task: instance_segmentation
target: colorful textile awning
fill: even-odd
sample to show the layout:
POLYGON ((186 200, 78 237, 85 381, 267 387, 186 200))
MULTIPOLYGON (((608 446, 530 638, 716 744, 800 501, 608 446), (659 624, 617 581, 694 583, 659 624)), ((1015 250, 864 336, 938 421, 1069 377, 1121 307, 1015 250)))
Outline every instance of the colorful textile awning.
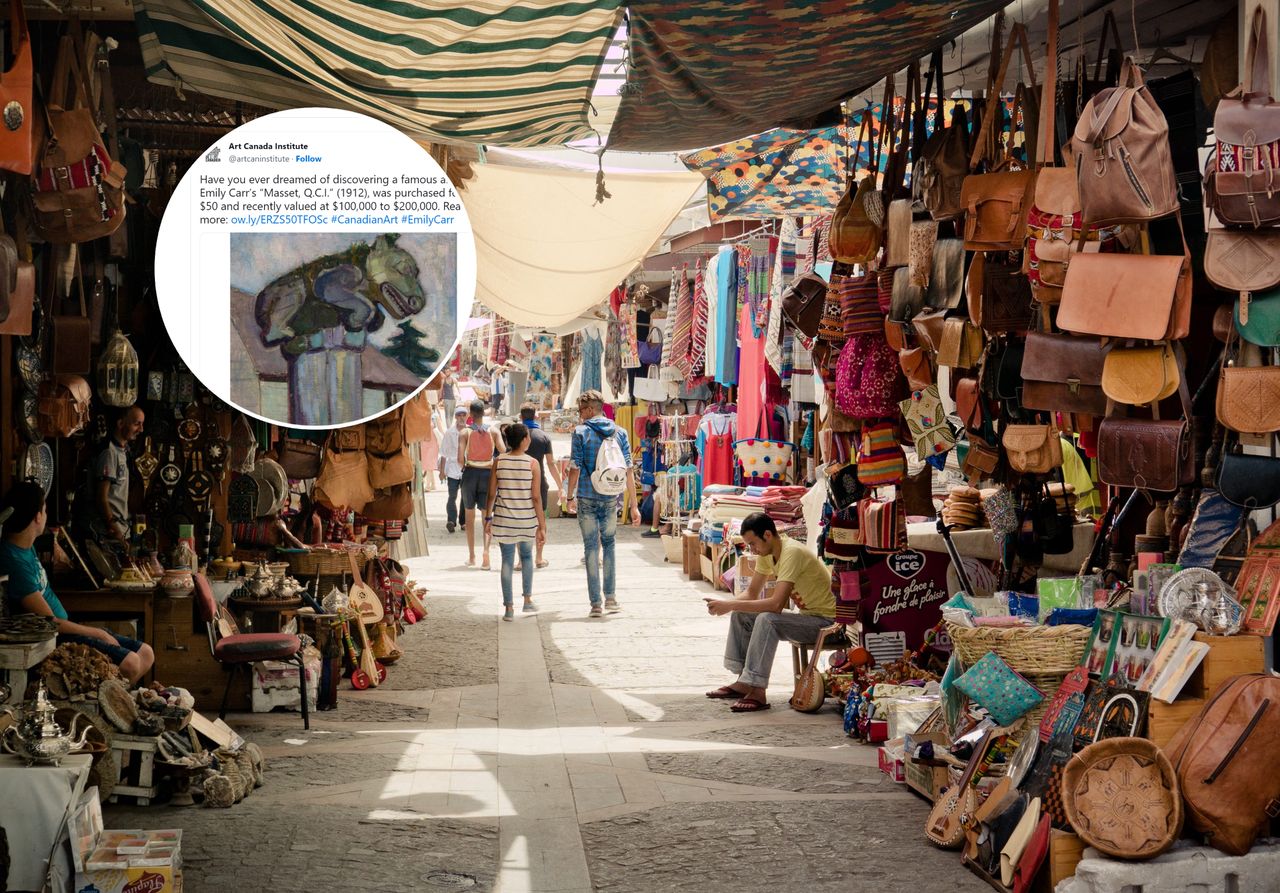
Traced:
POLYGON ((587 121, 591 91, 618 22, 619 0, 470 0, 465 4, 414 3, 401 0, 137 0, 135 17, 150 81, 271 108, 322 106, 350 108, 380 118, 409 133, 439 140, 514 146, 552 145, 595 136, 587 121))
POLYGON ((797 3, 767 0, 634 0, 630 6, 630 71, 628 87, 610 134, 609 148, 644 151, 685 150, 720 144, 778 127, 806 130, 838 122, 818 120, 834 111, 840 100, 867 88, 887 72, 901 69, 928 49, 962 33, 1006 4, 1001 0, 857 0, 837 3, 797 3))

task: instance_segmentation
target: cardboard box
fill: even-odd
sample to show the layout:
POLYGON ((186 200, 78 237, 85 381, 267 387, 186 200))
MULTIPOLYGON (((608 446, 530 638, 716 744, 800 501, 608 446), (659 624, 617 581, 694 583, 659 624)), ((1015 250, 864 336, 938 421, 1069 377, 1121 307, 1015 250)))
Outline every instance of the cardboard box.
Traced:
POLYGON ((74 893, 179 893, 181 889, 181 829, 151 830, 103 830, 97 789, 93 787, 82 801, 70 824, 75 873, 74 893))
POLYGON ((879 768, 894 781, 901 784, 905 782, 905 763, 902 745, 902 739, 894 739, 878 747, 878 758, 879 768))
POLYGON ((683 560, 683 571, 690 581, 694 581, 702 579, 700 563, 701 547, 697 532, 682 532, 683 560))
MULTIPOLYGON (((931 802, 935 801, 940 790, 949 784, 948 770, 942 766, 934 766, 915 762, 909 755, 905 759, 904 780, 906 785, 931 802)), ((934 744, 936 753, 942 751, 948 745, 948 736, 942 732, 922 734, 908 734, 904 736, 904 755, 914 752, 919 743, 929 741, 934 744)))

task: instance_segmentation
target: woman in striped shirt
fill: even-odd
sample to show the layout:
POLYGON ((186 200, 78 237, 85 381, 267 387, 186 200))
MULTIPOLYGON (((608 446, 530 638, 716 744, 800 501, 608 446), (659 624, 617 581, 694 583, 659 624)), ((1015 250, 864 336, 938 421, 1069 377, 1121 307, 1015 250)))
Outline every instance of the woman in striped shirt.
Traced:
POLYGON ((501 576, 505 622, 514 620, 512 583, 515 556, 518 549, 521 560, 524 604, 523 613, 534 613, 537 609, 532 600, 532 587, 534 570, 533 547, 545 543, 546 521, 541 496, 541 470, 538 462, 525 453, 530 441, 528 429, 521 423, 506 425, 502 432, 509 450, 496 459, 491 473, 485 521, 485 532, 499 544, 502 559, 501 576))

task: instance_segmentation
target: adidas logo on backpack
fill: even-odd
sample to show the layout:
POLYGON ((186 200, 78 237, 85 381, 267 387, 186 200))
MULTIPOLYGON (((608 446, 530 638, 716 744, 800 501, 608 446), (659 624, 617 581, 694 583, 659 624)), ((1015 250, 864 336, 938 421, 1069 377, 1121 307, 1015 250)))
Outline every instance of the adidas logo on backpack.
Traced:
POLYGON ((596 455, 594 470, 589 478, 595 491, 605 496, 616 496, 625 492, 628 466, 615 430, 612 434, 602 439, 596 455))

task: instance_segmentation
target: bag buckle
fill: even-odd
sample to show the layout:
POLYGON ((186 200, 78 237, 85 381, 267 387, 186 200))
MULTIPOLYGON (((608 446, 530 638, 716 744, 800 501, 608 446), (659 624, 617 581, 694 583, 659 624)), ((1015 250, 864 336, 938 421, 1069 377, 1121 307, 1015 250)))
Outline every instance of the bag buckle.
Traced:
POLYGON ((1075 397, 1079 395, 1081 381, 1077 378, 1068 378, 1065 383, 1067 385, 1068 393, 1075 397))
POLYGON ((1273 819, 1280 818, 1280 800, 1273 799, 1268 804, 1265 811, 1268 817, 1273 819))

